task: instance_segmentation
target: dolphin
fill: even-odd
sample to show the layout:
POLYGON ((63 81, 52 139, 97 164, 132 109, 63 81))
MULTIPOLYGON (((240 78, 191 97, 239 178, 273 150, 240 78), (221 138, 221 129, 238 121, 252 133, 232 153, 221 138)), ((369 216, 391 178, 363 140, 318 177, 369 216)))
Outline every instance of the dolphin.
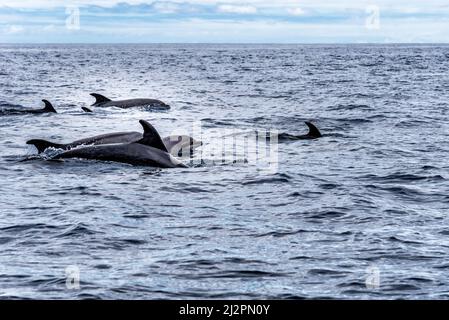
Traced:
POLYGON ((52 160, 76 158, 124 163, 135 165, 147 166, 163 168, 187 168, 187 166, 169 154, 160 136, 155 128, 148 122, 144 120, 139 120, 144 130, 143 138, 135 142, 109 145, 99 145, 69 150, 54 156, 52 160))
POLYGON ((306 121, 305 123, 308 127, 310 131, 306 134, 302 135, 293 135, 286 133, 280 133, 278 137, 279 142, 280 141, 289 140, 303 140, 316 139, 322 137, 322 135, 318 128, 310 122, 306 121))
MULTIPOLYGON (((64 144, 55 143, 40 139, 33 139, 25 142, 30 145, 34 145, 38 149, 38 153, 43 153, 46 149, 51 148, 66 150, 70 150, 80 146, 99 145, 125 143, 130 143, 135 142, 143 138, 142 132, 117 132, 113 133, 105 134, 87 138, 74 141, 70 143, 64 144)), ((190 147, 192 151, 202 145, 202 142, 196 140, 189 136, 183 135, 177 135, 164 137, 162 140, 168 152, 175 156, 182 156, 183 151, 190 147)))
POLYGON ((100 135, 83 139, 77 140, 70 143, 64 144, 55 143, 48 141, 40 139, 33 139, 25 142, 30 145, 33 145, 37 148, 39 153, 43 152, 48 148, 52 148, 66 150, 70 150, 80 146, 97 145, 109 144, 128 143, 134 142, 142 139, 143 135, 139 132, 119 132, 113 133, 100 135))
POLYGON ((170 109, 170 106, 159 100, 153 99, 143 99, 145 98, 122 100, 118 100, 114 101, 102 95, 94 93, 89 94, 94 97, 96 100, 92 106, 99 107, 117 107, 121 108, 126 109, 134 107, 148 107, 154 109, 159 109, 166 110, 170 109))
POLYGON ((183 135, 173 135, 162 138, 163 142, 167 149, 172 155, 181 157, 185 156, 184 152, 189 152, 191 156, 195 149, 203 145, 201 141, 195 139, 189 136, 183 135))
POLYGON ((0 109, 1 114, 36 114, 53 113, 57 113, 53 106, 49 101, 45 99, 41 101, 46 105, 43 109, 25 108, 4 109, 0 109))

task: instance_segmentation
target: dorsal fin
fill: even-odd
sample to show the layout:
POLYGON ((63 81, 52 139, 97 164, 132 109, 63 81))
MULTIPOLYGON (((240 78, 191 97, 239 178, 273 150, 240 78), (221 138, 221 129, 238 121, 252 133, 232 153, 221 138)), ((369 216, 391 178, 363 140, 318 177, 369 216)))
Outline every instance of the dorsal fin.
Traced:
POLYGON ((91 93, 90 95, 94 97, 96 100, 94 104, 91 105, 94 106, 95 106, 95 105, 111 101, 111 99, 105 97, 105 96, 95 93, 91 93))
POLYGON ((57 112, 54 108, 52 104, 47 100, 43 99, 42 101, 45 105, 45 108, 43 110, 47 111, 45 112, 50 112, 57 113, 57 112))
POLYGON ((143 138, 140 140, 135 143, 137 143, 145 145, 159 149, 163 151, 168 152, 168 151, 156 129, 148 122, 144 120, 140 120, 139 122, 142 126, 144 130, 143 138))
POLYGON ((310 122, 306 121, 305 123, 309 128, 309 133, 306 135, 312 138, 318 138, 322 137, 322 135, 318 128, 310 122))
POLYGON ((26 142, 26 144, 30 145, 34 145, 38 150, 39 153, 41 153, 45 151, 48 148, 52 147, 58 149, 63 149, 64 145, 60 144, 53 143, 45 140, 37 139, 33 139, 26 142))

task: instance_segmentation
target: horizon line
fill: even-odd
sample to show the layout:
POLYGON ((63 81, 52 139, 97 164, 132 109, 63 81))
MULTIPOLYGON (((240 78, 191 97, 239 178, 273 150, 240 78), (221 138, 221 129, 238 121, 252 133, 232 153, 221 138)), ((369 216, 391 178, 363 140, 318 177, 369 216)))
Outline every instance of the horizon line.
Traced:
POLYGON ((185 45, 449 45, 449 42, 309 42, 268 42, 0 42, 0 45, 172 45, 176 44, 185 45))

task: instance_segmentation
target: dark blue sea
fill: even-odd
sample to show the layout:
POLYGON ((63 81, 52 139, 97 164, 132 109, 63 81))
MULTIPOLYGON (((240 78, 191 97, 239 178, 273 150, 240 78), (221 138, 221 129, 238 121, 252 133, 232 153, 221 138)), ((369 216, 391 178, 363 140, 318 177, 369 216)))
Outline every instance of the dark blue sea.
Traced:
POLYGON ((252 299, 256 298, 419 299, 449 298, 449 45, 192 45, 0 45, 0 108, 43 107, 42 98, 52 102, 59 114, 0 116, 0 299, 252 299), (204 131, 202 149, 221 146, 222 137, 232 131, 247 132, 262 130, 293 134, 307 133, 306 121, 313 121, 324 136, 315 140, 281 141, 277 144, 277 164, 272 171, 262 170, 239 154, 239 162, 219 161, 196 162, 184 159, 189 168, 161 169, 79 159, 60 161, 46 161, 25 141, 34 138, 63 142, 116 131, 141 131, 139 119, 149 120, 163 137, 179 131, 194 135, 192 128, 200 124, 204 131), (171 105, 171 110, 100 108, 86 114, 80 108, 93 104, 92 91, 113 98, 157 98, 171 105))

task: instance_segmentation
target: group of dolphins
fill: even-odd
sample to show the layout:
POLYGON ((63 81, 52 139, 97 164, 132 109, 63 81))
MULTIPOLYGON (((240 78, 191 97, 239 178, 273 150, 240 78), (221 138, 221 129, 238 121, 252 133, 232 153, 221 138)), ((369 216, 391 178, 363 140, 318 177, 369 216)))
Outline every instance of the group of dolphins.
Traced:
MULTIPOLYGON (((140 107, 145 106, 151 109, 166 110, 170 109, 170 106, 159 100, 155 99, 138 99, 116 100, 112 100, 100 94, 94 93, 89 94, 94 97, 96 100, 92 106, 99 107, 116 107, 124 109, 135 107, 140 107)), ((44 109, 22 108, 10 108, 3 109, 0 111, 4 114, 34 114, 53 113, 57 113, 56 109, 53 106, 49 101, 44 99, 42 101, 45 105, 44 109)), ((92 112, 92 110, 86 107, 81 108, 86 112, 92 112)))
MULTIPOLYGON (((154 127, 148 122, 144 120, 139 120, 143 128, 143 133, 135 132, 115 132, 87 138, 64 144, 55 143, 40 139, 33 139, 26 142, 30 145, 34 145, 40 154, 49 148, 60 149, 64 151, 51 157, 50 160, 58 160, 74 158, 124 163, 135 165, 163 168, 187 168, 178 158, 187 147, 191 155, 196 148, 202 145, 202 142, 196 140, 191 137, 182 135, 178 136, 170 136, 162 138, 154 127)), ((171 107, 159 100, 153 99, 131 99, 114 101, 96 93, 91 93, 97 101, 91 106, 100 107, 117 107, 125 109, 135 107, 147 107, 167 110, 171 107)), ((285 133, 278 136, 279 140, 292 140, 315 139, 322 136, 319 130, 311 122, 305 122, 310 131, 304 135, 293 135, 285 133)), ((36 114, 49 113, 57 113, 51 103, 46 100, 42 100, 46 106, 42 109, 21 108, 6 111, 13 114, 22 113, 36 114)), ((93 112, 84 106, 83 110, 87 112, 93 112)))

